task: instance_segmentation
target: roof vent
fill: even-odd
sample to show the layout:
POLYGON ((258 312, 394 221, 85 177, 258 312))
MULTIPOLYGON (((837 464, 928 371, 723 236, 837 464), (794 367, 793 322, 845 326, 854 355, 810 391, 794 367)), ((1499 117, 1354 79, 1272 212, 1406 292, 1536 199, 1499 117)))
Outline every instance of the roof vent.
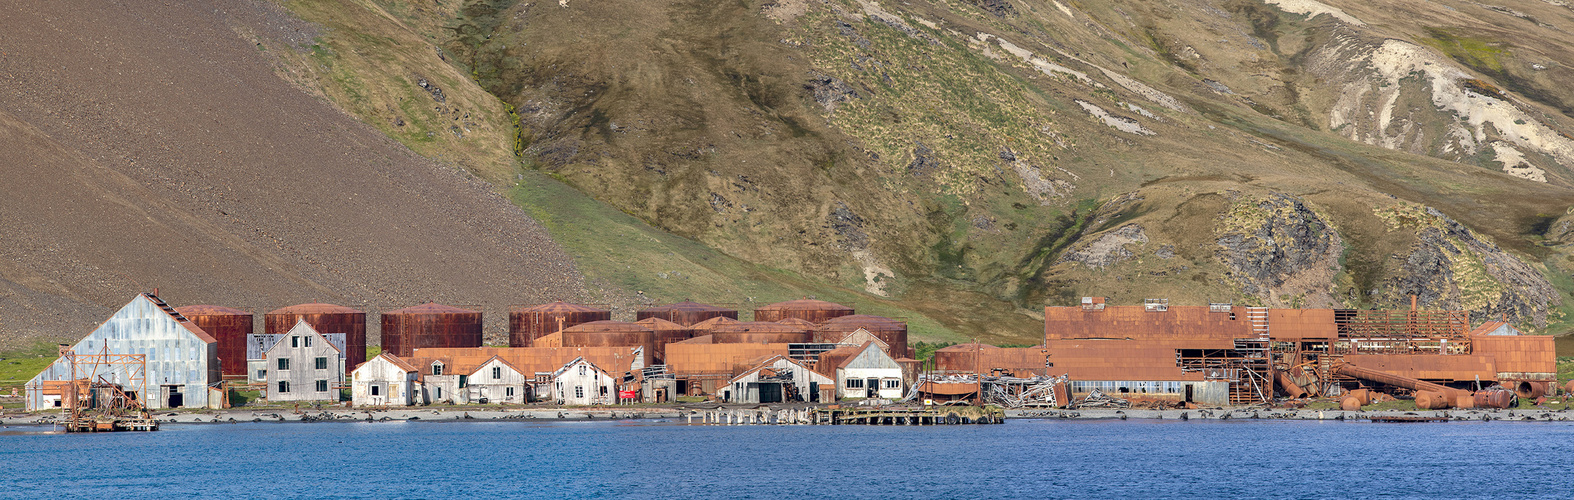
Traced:
POLYGON ((1168 310, 1169 303, 1169 299, 1144 299, 1144 309, 1148 312, 1163 312, 1168 310))

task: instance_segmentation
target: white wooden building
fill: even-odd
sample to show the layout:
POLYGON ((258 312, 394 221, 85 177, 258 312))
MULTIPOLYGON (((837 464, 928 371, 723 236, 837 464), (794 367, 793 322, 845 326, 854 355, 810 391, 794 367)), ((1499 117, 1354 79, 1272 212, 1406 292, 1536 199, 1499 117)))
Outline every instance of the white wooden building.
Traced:
POLYGON ((420 374, 418 369, 397 356, 385 352, 355 368, 351 374, 352 404, 359 407, 366 406, 406 406, 416 404, 420 388, 420 374))
MULTIPOLYGON (((135 392, 144 405, 153 409, 177 407, 219 407, 222 403, 222 393, 216 388, 221 379, 216 340, 154 295, 145 293, 136 296, 101 325, 71 347, 78 355, 123 354, 144 355, 145 363, 141 369, 120 365, 99 365, 96 375, 109 382, 122 385, 124 390, 135 392)), ((60 408, 59 382, 72 379, 71 365, 61 358, 50 365, 26 384, 26 410, 60 408), (57 390, 51 391, 45 386, 53 386, 57 390)), ((85 378, 88 367, 78 363, 77 379, 85 378)))
POLYGON ((421 371, 421 380, 418 404, 469 404, 467 388, 469 373, 449 360, 441 359, 421 359, 419 364, 412 364, 421 371))
POLYGON ((835 368, 835 372, 839 398, 861 398, 874 397, 898 399, 904 396, 903 370, 901 365, 885 351, 872 342, 866 342, 852 355, 845 358, 835 368))
MULTIPOLYGON (((268 350, 277 344, 287 333, 277 334, 248 334, 246 340, 247 362, 247 379, 249 383, 263 384, 267 382, 268 362, 266 358, 268 350)), ((344 353, 346 348, 347 334, 341 333, 318 332, 320 336, 327 337, 329 343, 335 346, 344 353)), ((347 372, 354 367, 345 366, 347 372)))
POLYGON ((617 403, 617 379, 600 368, 581 357, 574 359, 552 374, 549 386, 552 392, 543 398, 563 405, 604 405, 617 403))
POLYGON ((266 353, 267 398, 270 402, 289 401, 340 401, 339 387, 343 386, 345 356, 342 350, 310 326, 302 319, 288 332, 280 337, 266 353))
POLYGON ((749 370, 730 380, 728 384, 721 388, 718 395, 722 400, 733 403, 753 403, 818 402, 821 387, 829 388, 835 386, 836 380, 811 370, 798 361, 786 356, 776 355, 761 362, 749 370))
POLYGON ((467 399, 472 402, 492 404, 503 403, 524 403, 530 401, 530 387, 533 377, 525 375, 516 367, 502 358, 495 355, 468 376, 468 385, 465 389, 467 399))

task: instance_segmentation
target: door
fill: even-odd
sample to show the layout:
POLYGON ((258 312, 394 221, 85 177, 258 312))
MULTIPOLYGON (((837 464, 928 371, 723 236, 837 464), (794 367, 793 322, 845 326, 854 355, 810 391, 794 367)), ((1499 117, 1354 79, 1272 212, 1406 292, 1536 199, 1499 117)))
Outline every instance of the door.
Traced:
POLYGON ((819 402, 820 387, 818 382, 812 381, 809 384, 810 402, 819 402))
POLYGON ((867 378, 865 382, 866 393, 866 397, 871 398, 875 398, 879 396, 879 388, 880 380, 877 378, 867 378))
POLYGON ((1185 386, 1184 395, 1184 401, 1188 403, 1193 402, 1193 385, 1189 384, 1185 386))
POLYGON ((759 403, 782 403, 782 383, 759 383, 759 403))

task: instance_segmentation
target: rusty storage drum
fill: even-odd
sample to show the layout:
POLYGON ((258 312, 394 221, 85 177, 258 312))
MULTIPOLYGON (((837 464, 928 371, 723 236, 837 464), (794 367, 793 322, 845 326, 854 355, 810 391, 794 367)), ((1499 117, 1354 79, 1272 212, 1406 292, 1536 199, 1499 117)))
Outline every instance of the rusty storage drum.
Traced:
POLYGON ((888 345, 890 354, 894 357, 908 356, 908 330, 905 322, 879 316, 865 315, 849 315, 830 319, 815 329, 814 341, 821 343, 836 343, 861 328, 867 331, 888 345))
POLYGON ((737 310, 688 301, 648 308, 636 312, 636 320, 643 320, 651 318, 658 318, 681 325, 688 326, 718 317, 725 317, 736 320, 738 316, 737 310))
POLYGON ((281 308, 267 313, 264 318, 264 334, 284 334, 294 327, 298 320, 304 320, 307 324, 320 333, 344 333, 346 337, 346 369, 350 370, 366 360, 366 314, 360 310, 331 304, 315 303, 308 303, 281 308))
POLYGON ((1488 389, 1475 392, 1473 396, 1474 407, 1479 408, 1483 408, 1504 409, 1512 407, 1517 402, 1514 393, 1510 391, 1499 389, 1488 389))
POLYGON ((1524 399, 1533 399, 1542 396, 1546 394, 1543 384, 1537 382, 1525 381, 1520 381, 1513 384, 1513 390, 1518 397, 1524 399))
POLYGON ((254 314, 238 309, 212 305, 192 305, 176 308, 176 311, 217 340, 217 353, 224 377, 244 377, 247 373, 246 344, 247 335, 254 333, 254 314))
POLYGON ((809 329, 792 325, 773 322, 757 322, 743 322, 732 324, 720 325, 711 330, 711 334, 715 343, 808 343, 813 339, 809 329))
POLYGON ((660 318, 652 317, 636 321, 635 323, 652 330, 654 334, 654 348, 653 357, 660 363, 665 363, 665 345, 672 343, 687 340, 695 336, 695 332, 693 328, 660 318))
POLYGON ((1341 403, 1341 409, 1348 411, 1355 411, 1360 410, 1362 406, 1359 399, 1355 397, 1345 397, 1341 403))
POLYGON ((1415 394, 1415 402, 1418 409, 1428 410, 1445 409, 1450 406, 1447 396, 1443 393, 1431 391, 1417 391, 1415 394))
POLYGON ((823 323, 833 318, 855 314, 854 308, 825 301, 809 299, 802 299, 766 305, 756 309, 754 321, 775 322, 790 318, 797 318, 818 324, 823 323))
POLYGON ((433 303, 406 308, 382 313, 382 342, 383 350, 397 356, 410 357, 416 348, 470 348, 482 346, 482 312, 433 303))
POLYGON ((546 304, 511 308, 510 313, 510 347, 529 347, 536 339, 576 325, 596 321, 611 320, 611 311, 590 306, 560 302, 554 302, 546 304))
POLYGON ((655 351, 655 331, 637 323, 604 320, 579 324, 565 329, 562 334, 562 347, 644 347, 647 360, 655 351))

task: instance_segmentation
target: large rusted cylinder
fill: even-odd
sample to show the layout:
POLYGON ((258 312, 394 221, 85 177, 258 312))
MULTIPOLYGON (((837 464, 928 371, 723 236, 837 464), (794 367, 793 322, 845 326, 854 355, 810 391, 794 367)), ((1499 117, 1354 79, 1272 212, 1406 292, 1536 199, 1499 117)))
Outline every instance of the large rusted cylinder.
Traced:
POLYGON ((605 320, 584 323, 565 329, 562 335, 562 347, 643 347, 647 360, 655 351, 655 332, 651 329, 636 323, 605 320))
POLYGON ((382 350, 401 357, 410 357, 415 349, 428 348, 466 348, 482 346, 482 312, 431 303, 382 313, 382 350))
POLYGON ((247 335, 254 333, 254 315, 249 312, 226 307, 211 305, 193 305, 176 308, 176 311, 217 340, 217 352, 223 375, 244 377, 247 373, 246 344, 247 335))
POLYGON ((1337 368, 1336 373, 1351 377, 1410 389, 1414 391, 1433 391, 1447 394, 1454 391, 1441 385, 1412 378, 1395 375, 1380 371, 1365 368, 1350 364, 1343 364, 1337 368))
POLYGON ((1574 380, 1569 380, 1571 381, 1567 382, 1564 388, 1565 395, 1574 395, 1574 380))
POLYGON ((1306 391, 1296 384, 1289 374, 1281 371, 1277 373, 1277 378, 1280 388, 1288 395, 1292 398, 1300 398, 1306 395, 1306 391))
POLYGON ((904 322, 883 317, 868 315, 850 315, 833 318, 826 321, 815 329, 814 341, 820 343, 836 343, 859 329, 865 330, 888 345, 890 354, 894 357, 908 356, 908 325, 904 322))
POLYGON ((636 312, 636 320, 642 320, 650 318, 658 318, 681 325, 688 326, 717 317, 725 317, 738 320, 738 311, 731 309, 688 301, 648 308, 636 312))
POLYGON ((530 347, 535 339, 557 332, 562 329, 589 322, 611 320, 611 311, 589 306, 559 302, 545 304, 510 308, 510 347, 530 347))
POLYGON ((1484 408, 1503 409, 1512 407, 1516 402, 1514 393, 1506 390, 1494 389, 1476 391, 1473 396, 1473 400, 1475 408, 1484 408))
POLYGON ((1519 398, 1528 399, 1533 399, 1545 395, 1546 392, 1542 383, 1527 381, 1520 381, 1513 384, 1513 391, 1519 398))
POLYGON ((714 329, 720 326, 725 325, 737 324, 742 322, 735 319, 724 317, 716 317, 691 325, 694 330, 695 336, 710 335, 714 329))
POLYGON ((741 323, 720 325, 711 330, 711 334, 715 343, 809 343, 812 337, 807 329, 793 325, 770 322, 739 322, 741 323))
POLYGON ((651 356, 659 363, 665 363, 665 348, 668 343, 679 342, 692 338, 695 333, 693 328, 659 318, 651 317, 634 322, 654 332, 654 351, 651 356))
POLYGON ((271 311, 264 316, 264 334, 284 334, 294 327, 298 320, 303 320, 319 333, 344 333, 346 337, 346 370, 350 370, 366 360, 366 313, 355 309, 331 304, 311 303, 291 306, 271 311))
POLYGON ((1371 391, 1367 389, 1357 389, 1348 392, 1346 397, 1352 397, 1357 399, 1362 406, 1370 404, 1371 400, 1371 391))
POLYGON ((1446 409, 1452 406, 1447 395, 1443 393, 1431 391, 1419 391, 1415 393, 1415 402, 1418 409, 1431 410, 1442 409, 1446 409))
POLYGON ((790 318, 797 318, 820 324, 837 317, 852 315, 856 312, 850 307, 829 302, 809 299, 803 299, 776 303, 760 307, 755 310, 754 320, 762 322, 775 322, 790 318))
POLYGON ((1360 410, 1362 405, 1359 399, 1354 397, 1345 397, 1341 403, 1341 409, 1348 411, 1353 411, 1360 410))

